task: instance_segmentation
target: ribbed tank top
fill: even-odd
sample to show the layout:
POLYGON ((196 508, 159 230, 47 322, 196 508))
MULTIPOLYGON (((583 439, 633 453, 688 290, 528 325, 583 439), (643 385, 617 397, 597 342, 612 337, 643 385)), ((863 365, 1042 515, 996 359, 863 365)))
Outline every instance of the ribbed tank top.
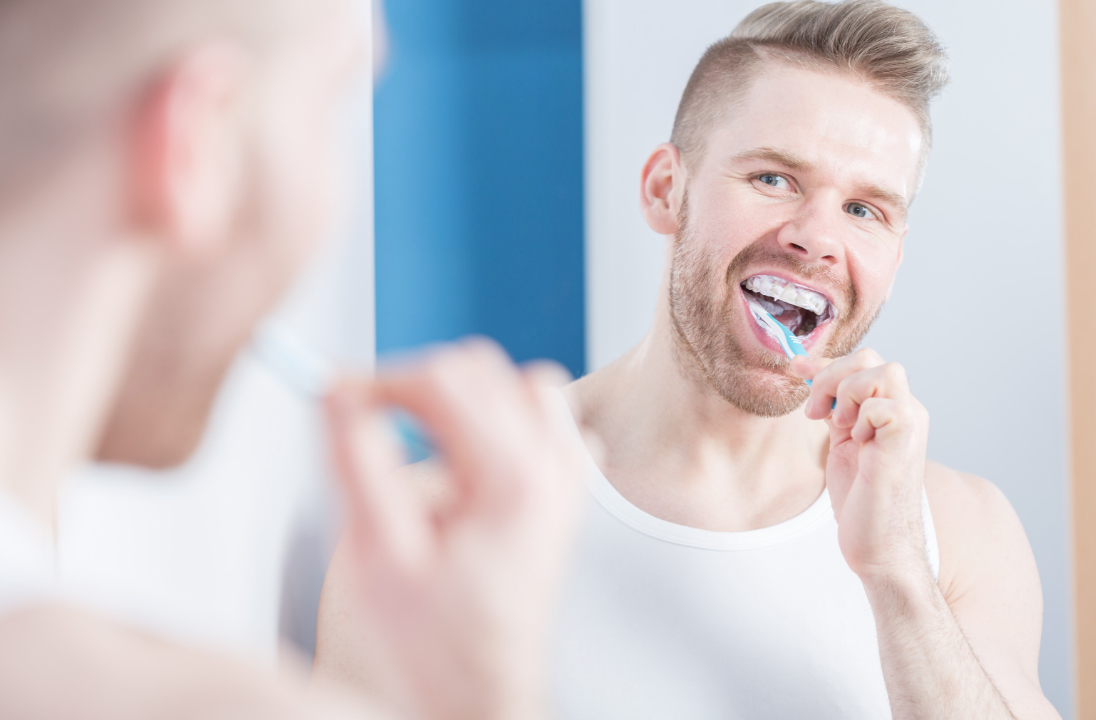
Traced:
MULTIPOLYGON (((881 668, 874 618, 860 580, 848 567, 838 547, 836 520, 826 491, 800 515, 778 525, 748 532, 713 532, 670 523, 642 511, 623 498, 588 457, 586 479, 590 496, 555 630, 552 683, 555 716, 561 720, 878 720, 892 717, 881 668)), ((927 557, 937 577, 940 557, 928 502, 923 500, 927 557)))

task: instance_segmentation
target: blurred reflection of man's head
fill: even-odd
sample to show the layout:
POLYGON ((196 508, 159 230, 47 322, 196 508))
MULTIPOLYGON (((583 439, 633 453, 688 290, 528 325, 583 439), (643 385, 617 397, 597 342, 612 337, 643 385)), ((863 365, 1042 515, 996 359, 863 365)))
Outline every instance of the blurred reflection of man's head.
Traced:
POLYGON ((259 318, 269 311, 321 237, 328 232, 339 198, 339 162, 335 128, 339 104, 369 44, 358 6, 351 0, 6 0, 0 6, 0 223, 20 224, 38 207, 67 241, 54 248, 53 276, 35 279, 40 284, 63 282, 65 263, 95 262, 96 251, 113 243, 140 250, 144 285, 125 340, 133 355, 115 389, 119 399, 109 410, 100 453, 104 459, 163 466, 183 460, 197 443, 222 378, 259 318))

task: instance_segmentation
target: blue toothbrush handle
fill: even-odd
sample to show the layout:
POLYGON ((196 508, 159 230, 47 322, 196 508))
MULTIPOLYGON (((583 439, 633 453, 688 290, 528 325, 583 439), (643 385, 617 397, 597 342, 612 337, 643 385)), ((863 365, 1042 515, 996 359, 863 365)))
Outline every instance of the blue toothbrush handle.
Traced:
MULTIPOLYGON (((806 352, 801 343, 795 336, 788 332, 789 338, 789 346, 791 349, 793 354, 797 356, 809 357, 808 353, 806 352)), ((830 409, 836 409, 836 397, 834 399, 830 409)), ((812 386, 812 380, 805 380, 806 384, 810 387, 812 386)))
POLYGON ((396 411, 392 415, 397 433, 405 448, 408 462, 415 463, 428 459, 434 455, 436 451, 429 439, 423 431, 418 422, 408 414, 396 411))
MULTIPOLYGON (((786 355, 790 359, 796 356, 809 357, 799 338, 788 328, 777 320, 770 314, 766 312, 765 315, 781 333, 784 339, 781 343, 786 355)), ((834 399, 831 409, 836 409, 836 397, 834 399)), ((808 386, 812 386, 812 381, 804 380, 808 386)))

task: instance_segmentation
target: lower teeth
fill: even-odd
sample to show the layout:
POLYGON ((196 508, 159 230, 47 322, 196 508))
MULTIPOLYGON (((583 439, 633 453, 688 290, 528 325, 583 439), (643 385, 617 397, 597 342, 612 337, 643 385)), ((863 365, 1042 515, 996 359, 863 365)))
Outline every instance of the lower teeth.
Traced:
POLYGON ((783 314, 787 310, 775 302, 763 297, 756 298, 759 303, 766 311, 775 316, 783 314))
POLYGON ((793 334, 800 335, 798 330, 806 324, 805 331, 802 335, 807 335, 817 327, 817 318, 807 316, 809 311, 757 293, 749 292, 749 300, 754 302, 787 327, 793 334), (784 316, 789 316, 787 320, 780 320, 784 316))

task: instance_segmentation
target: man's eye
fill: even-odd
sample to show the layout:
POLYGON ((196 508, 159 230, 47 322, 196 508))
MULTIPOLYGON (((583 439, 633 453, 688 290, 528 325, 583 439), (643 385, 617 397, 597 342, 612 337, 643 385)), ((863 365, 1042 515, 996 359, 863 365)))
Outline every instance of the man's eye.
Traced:
POLYGON ((769 173, 758 176, 758 180, 765 184, 777 189, 787 189, 791 186, 785 177, 776 174, 769 173))
POLYGON ((855 217, 865 219, 872 219, 876 218, 876 214, 869 208, 859 203, 851 203, 846 206, 846 212, 855 217))

